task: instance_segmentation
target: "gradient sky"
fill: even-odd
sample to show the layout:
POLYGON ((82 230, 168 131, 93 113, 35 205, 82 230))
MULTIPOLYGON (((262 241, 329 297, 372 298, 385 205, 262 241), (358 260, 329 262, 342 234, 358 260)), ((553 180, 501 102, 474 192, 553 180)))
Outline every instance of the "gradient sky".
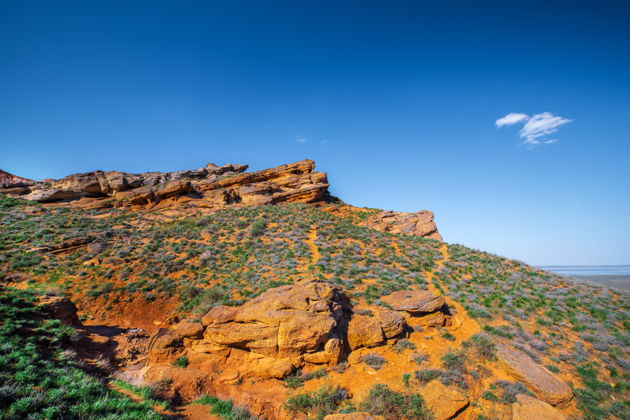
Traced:
POLYGON ((406 211, 433 210, 444 239, 536 264, 630 264, 630 1, 525 1, 413 1, 307 2, 79 1, 0 1, 0 168, 18 175, 38 179, 97 169, 133 171, 192 169, 208 163, 247 163, 255 170, 311 157, 329 176, 332 192, 350 204, 406 211), (498 127, 494 121, 511 113, 527 114, 517 123, 498 127), (540 130, 553 129, 554 121, 566 122, 542 137, 540 130))

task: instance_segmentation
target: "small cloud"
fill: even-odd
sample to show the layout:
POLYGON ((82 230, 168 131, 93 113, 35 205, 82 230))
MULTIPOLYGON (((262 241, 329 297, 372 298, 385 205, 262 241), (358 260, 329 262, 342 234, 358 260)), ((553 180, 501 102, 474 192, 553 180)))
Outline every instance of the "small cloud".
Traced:
POLYGON ((559 141, 556 139, 545 139, 544 137, 550 134, 557 132, 559 127, 571 121, 572 120, 551 114, 550 112, 544 112, 530 116, 520 113, 511 113, 502 118, 496 120, 495 123, 497 127, 514 124, 525 121, 524 127, 520 130, 519 135, 523 140, 523 144, 527 144, 531 146, 536 146, 542 144, 552 144, 559 141))
POLYGON ((556 116, 548 112, 542 112, 544 113, 537 114, 531 117, 520 131, 520 137, 524 139, 524 143, 537 145, 547 140, 541 138, 557 131, 559 127, 571 121, 571 120, 556 116))
POLYGON ((521 113, 511 113, 501 118, 496 120, 495 123, 497 127, 501 127, 506 125, 510 125, 529 119, 528 115, 521 113))
POLYGON ((300 143, 304 143, 307 142, 307 139, 303 137, 297 137, 295 141, 300 143))

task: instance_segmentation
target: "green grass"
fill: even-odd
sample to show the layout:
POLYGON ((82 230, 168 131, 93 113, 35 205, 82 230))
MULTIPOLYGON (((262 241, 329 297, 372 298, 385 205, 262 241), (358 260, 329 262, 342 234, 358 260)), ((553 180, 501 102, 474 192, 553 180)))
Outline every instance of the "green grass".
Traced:
POLYGON ((46 315, 41 308, 34 305, 34 296, 30 293, 3 287, 0 291, 0 383, 0 418, 12 419, 29 418, 132 419, 158 419, 162 417, 153 411, 150 404, 134 402, 129 398, 107 388, 102 381, 87 374, 73 358, 71 351, 65 351, 73 330, 63 325, 57 320, 45 319, 46 315))
POLYGON ((254 418, 248 411, 241 407, 234 406, 233 402, 230 400, 222 400, 216 397, 208 395, 206 395, 193 402, 193 403, 210 406, 210 413, 228 420, 249 420, 254 418))

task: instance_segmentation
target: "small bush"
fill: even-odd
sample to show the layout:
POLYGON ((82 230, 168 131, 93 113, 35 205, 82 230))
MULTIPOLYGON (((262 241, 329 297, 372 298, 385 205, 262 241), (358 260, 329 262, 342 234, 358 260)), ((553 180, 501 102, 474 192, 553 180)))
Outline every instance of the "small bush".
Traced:
POLYGON ((363 355, 362 361, 369 366, 376 370, 379 370, 383 365, 387 363, 385 359, 379 355, 375 354, 368 354, 364 356, 363 355))
POLYGON ((172 364, 177 367, 185 368, 187 367, 189 363, 187 358, 188 357, 184 355, 176 359, 176 361, 172 364))
POLYGON ((388 419, 398 420, 399 419, 433 419, 432 415, 424 403, 423 399, 419 394, 411 393, 402 393, 391 390, 387 385, 381 384, 376 384, 371 388, 369 393, 363 401, 359 405, 359 410, 368 412, 373 415, 381 415, 388 419))
POLYGON ((333 413, 342 402, 348 398, 347 392, 338 386, 334 387, 330 386, 323 386, 320 390, 309 393, 298 393, 287 399, 284 405, 288 412, 293 414, 302 413, 308 416, 314 415, 318 418, 322 418, 328 414, 333 413))
POLYGON ((396 353, 401 353, 406 349, 410 349, 412 350, 416 348, 415 344, 412 342, 406 339, 402 339, 398 341, 392 346, 392 350, 396 353))

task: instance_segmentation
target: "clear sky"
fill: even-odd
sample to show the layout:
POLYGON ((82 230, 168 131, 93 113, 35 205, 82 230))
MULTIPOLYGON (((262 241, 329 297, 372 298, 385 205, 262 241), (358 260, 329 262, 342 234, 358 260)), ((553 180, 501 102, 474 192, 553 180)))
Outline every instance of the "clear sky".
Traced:
POLYGON ((630 2, 626 1, 415 1, 299 2, 249 1, 0 1, 0 168, 21 176, 37 179, 96 169, 134 171, 191 169, 208 163, 247 163, 256 170, 311 157, 329 176, 333 192, 349 204, 406 211, 433 210, 444 239, 539 265, 572 264, 630 264, 630 2))

